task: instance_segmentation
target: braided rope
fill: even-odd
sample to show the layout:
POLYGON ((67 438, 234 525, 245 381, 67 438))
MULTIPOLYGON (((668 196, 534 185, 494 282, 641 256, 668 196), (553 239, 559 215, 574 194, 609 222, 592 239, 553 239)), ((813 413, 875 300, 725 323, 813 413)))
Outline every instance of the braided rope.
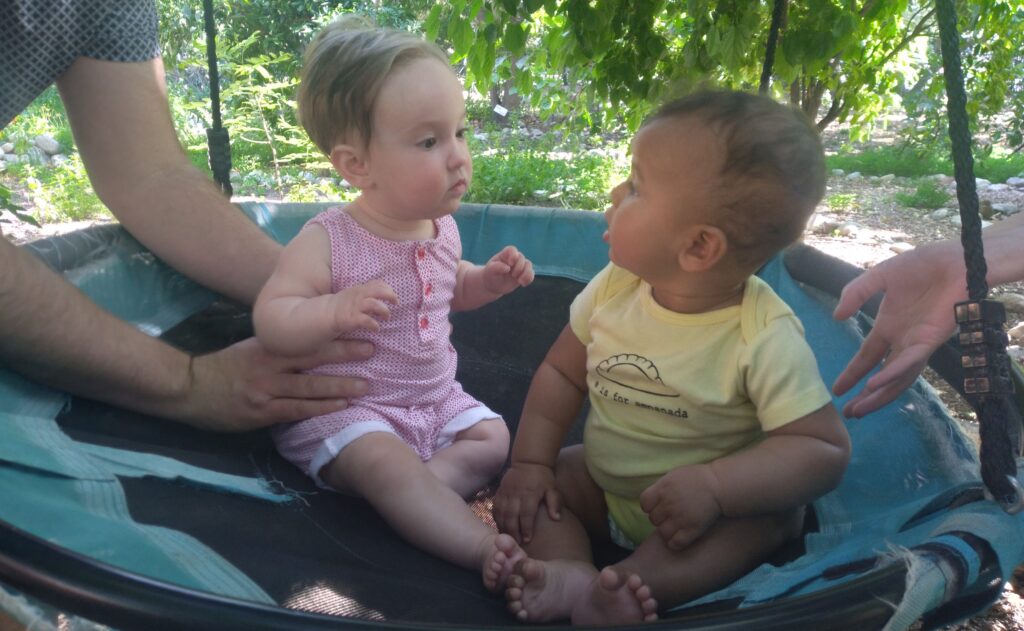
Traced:
POLYGON ((968 399, 977 412, 980 426, 982 478, 990 494, 1008 510, 1019 510, 1023 500, 1016 479, 1015 445, 1010 442, 1010 428, 1020 426, 1019 412, 1012 403, 1013 384, 1009 377, 1009 359, 1006 353, 1006 337, 1002 330, 1003 315, 1001 305, 985 300, 988 293, 987 270, 981 233, 982 229, 966 108, 966 95, 960 55, 956 15, 953 0, 936 0, 936 5, 947 96, 947 110, 958 199, 962 223, 961 238, 967 271, 967 286, 970 303, 959 304, 957 321, 961 323, 961 340, 969 341, 964 350, 965 382, 968 399), (965 315, 972 310, 978 317, 965 315))
POLYGON ((212 127, 207 129, 209 163, 215 181, 226 196, 231 197, 232 187, 230 182, 231 156, 230 142, 227 130, 222 127, 220 96, 219 89, 219 78, 216 49, 216 31, 213 12, 212 0, 204 0, 204 19, 209 76, 212 119, 212 127))
POLYGON ((764 95, 768 94, 780 28, 786 8, 787 0, 774 0, 772 16, 766 47, 766 52, 760 79, 759 94, 764 95))

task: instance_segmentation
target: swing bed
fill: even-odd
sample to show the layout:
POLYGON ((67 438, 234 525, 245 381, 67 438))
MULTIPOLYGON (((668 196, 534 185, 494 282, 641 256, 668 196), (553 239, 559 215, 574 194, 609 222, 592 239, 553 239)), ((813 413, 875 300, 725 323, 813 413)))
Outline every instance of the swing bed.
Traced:
MULTIPOLYGON (((436 559, 401 541, 365 502, 320 490, 277 455, 265 431, 222 436, 57 392, 5 371, 0 376, 0 613, 37 628, 98 624, 125 629, 377 629, 520 628, 504 610, 502 598, 483 591, 478 575, 436 559)), ((981 457, 922 379, 887 408, 849 424, 854 454, 842 484, 812 505, 802 538, 735 583, 636 629, 904 629, 920 619, 930 629, 979 612, 999 597, 1004 581, 1024 559, 1024 534, 1016 474, 1020 400, 1000 394, 1021 377, 992 350, 994 374, 964 374, 963 350, 954 338, 931 359, 934 369, 980 404, 982 436, 981 457), (977 392, 982 378, 989 378, 990 392, 977 392)), ((478 263, 509 242, 533 259, 539 276, 535 283, 475 312, 453 314, 453 342, 460 355, 459 378, 465 388, 504 416, 513 433, 533 371, 564 324, 571 299, 607 261, 601 214, 551 209, 465 204, 456 213, 467 259, 478 263)), ((185 279, 158 261, 118 226, 104 226, 26 245, 110 312, 193 353, 211 351, 252 335, 249 313, 185 279)), ((852 321, 839 323, 830 318, 836 294, 859 270, 805 246, 795 246, 758 272, 799 315, 826 382, 833 380, 869 330, 877 301, 852 321)), ((243 203, 242 210, 274 239, 285 243, 325 204, 279 204, 243 203)), ((957 176, 968 251, 980 254, 980 227, 972 176, 957 159, 957 176)), ((951 2, 938 0, 944 56, 956 34, 951 2)), ((978 287, 975 261, 969 314, 992 311, 978 287)), ((952 115, 960 65, 945 60, 952 115)), ((490 518, 487 489, 472 504, 482 519, 490 518)), ((622 551, 607 548, 598 557, 609 562, 622 551)), ((980 321, 967 316, 964 328, 978 328, 980 321)), ((566 441, 579 442, 579 423, 566 441)))

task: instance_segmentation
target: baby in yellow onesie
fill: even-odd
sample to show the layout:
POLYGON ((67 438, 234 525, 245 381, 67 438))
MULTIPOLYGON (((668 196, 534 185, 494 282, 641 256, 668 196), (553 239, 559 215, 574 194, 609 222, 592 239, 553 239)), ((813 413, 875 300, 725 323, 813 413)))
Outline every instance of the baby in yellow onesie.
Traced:
POLYGON ((849 439, 793 311, 753 272, 799 236, 824 190, 824 157, 817 133, 801 113, 764 97, 732 92, 702 92, 666 104, 643 125, 634 140, 631 176, 612 191, 612 204, 606 213, 610 264, 587 285, 570 308, 570 320, 534 376, 512 451, 512 461, 494 501, 498 527, 513 536, 529 556, 518 564, 506 591, 509 609, 520 620, 534 622, 570 618, 574 624, 614 624, 656 619, 659 604, 671 607, 724 586, 760 564, 783 543, 800 535, 805 505, 838 485, 849 458, 849 439), (624 560, 599 571, 593 564, 592 543, 608 539, 632 551, 624 560), (558 449, 586 397, 591 403, 582 445, 558 449))

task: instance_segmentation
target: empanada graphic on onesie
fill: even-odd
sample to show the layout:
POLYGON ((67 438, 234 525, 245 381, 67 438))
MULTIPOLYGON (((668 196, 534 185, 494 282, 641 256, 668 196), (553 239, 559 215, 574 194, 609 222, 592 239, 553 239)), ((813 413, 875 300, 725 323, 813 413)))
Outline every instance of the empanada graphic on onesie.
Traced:
POLYGON ((656 365, 648 359, 642 356, 634 354, 620 354, 609 357, 598 364, 597 371, 600 376, 607 380, 629 389, 660 397, 679 397, 678 393, 669 388, 663 383, 656 365))

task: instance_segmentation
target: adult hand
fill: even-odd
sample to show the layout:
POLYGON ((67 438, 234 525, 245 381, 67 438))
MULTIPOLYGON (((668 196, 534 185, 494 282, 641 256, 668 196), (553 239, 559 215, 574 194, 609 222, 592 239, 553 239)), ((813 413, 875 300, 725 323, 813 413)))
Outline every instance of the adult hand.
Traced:
POLYGON ((220 351, 192 358, 190 369, 190 381, 187 393, 179 411, 168 415, 198 427, 225 432, 247 431, 280 422, 293 421, 329 413, 347 407, 349 398, 365 394, 367 383, 359 379, 300 373, 322 364, 366 359, 374 352, 370 343, 336 341, 328 344, 318 353, 302 357, 280 357, 267 353, 255 338, 249 338, 220 351))
POLYGON ((548 516, 553 520, 560 519, 561 496, 556 489, 554 472, 552 468, 544 465, 527 463, 514 463, 505 474, 494 499, 493 514, 499 531, 508 533, 521 544, 528 543, 532 538, 536 514, 541 503, 545 503, 548 516))
POLYGON ((843 414, 848 417, 861 417, 891 402, 917 378, 932 353, 955 331, 954 304, 967 298, 964 261, 958 244, 948 241, 923 246, 882 262, 849 283, 843 290, 833 316, 839 320, 849 318, 874 294, 885 292, 875 323, 858 351, 833 384, 833 393, 843 395, 876 366, 882 365, 881 370, 867 381, 861 391, 844 405, 843 414))
POLYGON ((718 520, 722 513, 715 489, 717 485, 712 468, 707 465, 684 465, 669 471, 641 493, 640 504, 661 538, 669 549, 680 551, 697 539, 718 520))

